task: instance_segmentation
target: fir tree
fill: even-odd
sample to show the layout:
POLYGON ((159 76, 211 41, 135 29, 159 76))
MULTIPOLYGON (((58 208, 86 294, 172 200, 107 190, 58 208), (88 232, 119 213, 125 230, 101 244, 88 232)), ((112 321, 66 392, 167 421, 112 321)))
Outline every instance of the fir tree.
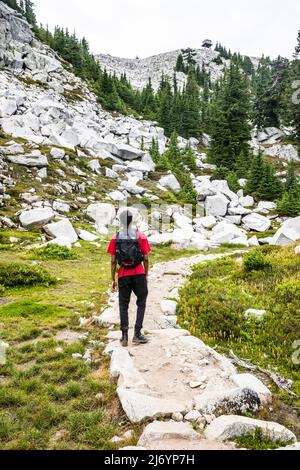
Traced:
POLYGON ((233 63, 225 73, 224 79, 220 82, 220 91, 217 91, 211 107, 211 119, 210 126, 212 141, 211 148, 209 153, 211 161, 217 165, 224 166, 230 170, 235 168, 236 162, 241 152, 249 155, 249 144, 251 127, 249 122, 250 112, 250 101, 248 81, 242 73, 237 65, 233 63))

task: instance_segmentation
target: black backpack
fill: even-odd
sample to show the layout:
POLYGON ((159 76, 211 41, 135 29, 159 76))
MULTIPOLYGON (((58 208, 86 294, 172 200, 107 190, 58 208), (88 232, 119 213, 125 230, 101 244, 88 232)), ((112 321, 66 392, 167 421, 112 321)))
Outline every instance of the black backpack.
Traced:
POLYGON ((120 234, 118 231, 116 238, 116 257, 118 265, 126 269, 132 269, 136 267, 141 264, 144 259, 144 257, 141 252, 138 237, 134 238, 120 238, 120 234))

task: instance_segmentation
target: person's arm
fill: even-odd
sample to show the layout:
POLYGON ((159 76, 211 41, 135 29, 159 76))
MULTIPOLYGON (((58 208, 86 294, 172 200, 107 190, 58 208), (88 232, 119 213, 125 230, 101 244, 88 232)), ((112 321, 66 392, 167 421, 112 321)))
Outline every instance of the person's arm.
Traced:
POLYGON ((115 291, 117 286, 115 276, 116 278, 116 271, 117 267, 116 256, 113 255, 111 258, 111 270, 112 286, 112 290, 114 290, 115 291))
POLYGON ((149 268, 149 257, 148 255, 144 255, 143 265, 144 265, 145 272, 146 278, 148 278, 149 268))

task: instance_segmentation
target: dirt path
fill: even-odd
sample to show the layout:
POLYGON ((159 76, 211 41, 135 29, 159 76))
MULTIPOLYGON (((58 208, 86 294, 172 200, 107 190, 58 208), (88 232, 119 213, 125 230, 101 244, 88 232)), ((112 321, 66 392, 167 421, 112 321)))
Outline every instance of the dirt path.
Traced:
MULTIPOLYGON (((178 288, 182 286, 193 265, 221 258, 233 254, 240 254, 244 251, 236 251, 232 253, 200 255, 157 264, 153 268, 149 276, 149 294, 144 329, 150 340, 147 345, 135 346, 131 344, 136 311, 134 295, 130 307, 130 344, 127 349, 120 347, 120 333, 112 328, 108 335, 109 342, 105 352, 111 355, 111 377, 118 379, 118 395, 124 410, 131 422, 153 421, 157 418, 172 419, 185 422, 154 423, 146 427, 139 444, 149 449, 221 449, 232 448, 231 444, 225 444, 206 440, 201 432, 194 434, 191 422, 199 431, 214 418, 213 414, 222 402, 231 402, 235 411, 240 411, 238 407, 247 406, 247 400, 244 395, 245 387, 249 387, 249 377, 253 391, 259 394, 261 398, 266 398, 270 393, 262 383, 248 374, 238 374, 231 362, 185 330, 178 328, 175 315, 165 315, 160 304, 166 299, 175 299, 178 295, 178 288), (154 424, 162 430, 150 429, 154 424), (147 439, 149 431, 152 438, 147 439)), ((103 313, 102 318, 103 323, 113 325, 118 324, 118 310, 117 293, 110 298, 110 308, 103 313)))

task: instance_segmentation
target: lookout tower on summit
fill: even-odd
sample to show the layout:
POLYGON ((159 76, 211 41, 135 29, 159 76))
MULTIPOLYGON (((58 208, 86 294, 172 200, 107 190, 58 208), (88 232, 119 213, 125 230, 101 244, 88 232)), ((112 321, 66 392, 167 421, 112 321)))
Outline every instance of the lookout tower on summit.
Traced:
POLYGON ((205 39, 202 44, 202 47, 207 48, 211 48, 213 44, 213 41, 209 39, 205 39))

